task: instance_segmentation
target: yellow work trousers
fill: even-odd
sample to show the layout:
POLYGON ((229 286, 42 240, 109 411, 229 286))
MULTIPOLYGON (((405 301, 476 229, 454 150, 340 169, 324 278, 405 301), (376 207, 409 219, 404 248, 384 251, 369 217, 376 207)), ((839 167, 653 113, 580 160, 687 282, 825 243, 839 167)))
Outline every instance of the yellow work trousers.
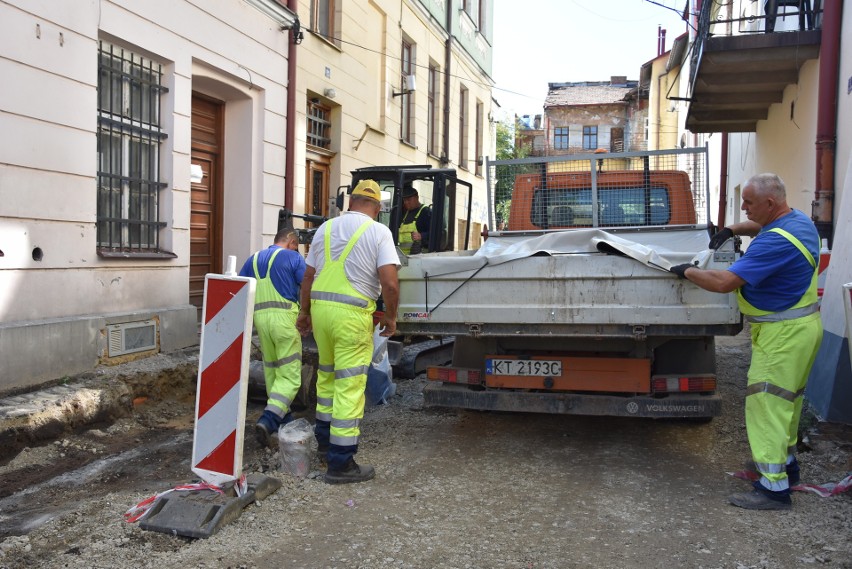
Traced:
POLYGON ((786 469, 787 460, 795 451, 804 390, 822 338, 822 326, 819 312, 804 317, 776 322, 751 323, 752 355, 749 371, 745 407, 745 415, 748 438, 753 458, 761 475, 760 483, 764 488, 776 492, 785 492, 789 490, 786 469))
POLYGON ((329 450, 327 456, 329 469, 341 469, 356 452, 360 433, 360 423, 364 413, 367 373, 372 359, 373 345, 372 315, 365 310, 345 304, 327 301, 312 301, 311 313, 314 337, 317 344, 319 356, 319 367, 317 375, 317 437, 320 444, 325 443, 324 423, 331 425, 328 436, 329 450))
POLYGON ((264 376, 268 401, 265 409, 271 412, 281 419, 289 412, 293 401, 301 385, 302 344, 301 337, 295 326, 295 322, 298 315, 298 307, 294 304, 292 309, 267 309, 255 312, 254 321, 260 342, 264 363, 264 376))

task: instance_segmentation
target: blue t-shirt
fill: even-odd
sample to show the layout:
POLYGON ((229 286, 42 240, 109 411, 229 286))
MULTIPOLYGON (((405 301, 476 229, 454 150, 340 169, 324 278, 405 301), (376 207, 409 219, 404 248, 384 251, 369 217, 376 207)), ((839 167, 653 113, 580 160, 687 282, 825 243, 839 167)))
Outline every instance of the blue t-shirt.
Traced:
POLYGON ((810 286, 815 268, 796 246, 782 235, 768 230, 775 228, 783 229, 798 239, 813 256, 814 261, 818 263, 820 243, 819 235, 812 221, 804 213, 794 210, 790 213, 763 227, 760 232, 753 240, 743 256, 732 264, 729 270, 747 282, 742 288, 742 294, 748 302, 758 309, 771 312, 778 312, 789 309, 798 302, 810 286))
POLYGON ((299 303, 300 288, 306 266, 305 260, 298 252, 275 245, 272 245, 266 249, 259 252, 257 261, 259 275, 255 275, 253 265, 254 255, 250 256, 239 272, 239 276, 259 278, 265 277, 271 255, 277 250, 282 250, 275 258, 272 266, 271 281, 277 292, 285 298, 295 303, 299 303))

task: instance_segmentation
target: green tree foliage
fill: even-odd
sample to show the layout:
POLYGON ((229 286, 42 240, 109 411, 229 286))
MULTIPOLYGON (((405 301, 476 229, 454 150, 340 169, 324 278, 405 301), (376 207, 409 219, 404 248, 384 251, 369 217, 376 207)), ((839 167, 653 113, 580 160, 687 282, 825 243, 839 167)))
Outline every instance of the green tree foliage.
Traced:
MULTIPOLYGON (((501 228, 508 220, 511 206, 511 198, 515 176, 526 169, 523 165, 500 165, 496 167, 494 192, 495 198, 495 210, 497 227, 501 228)), ((525 158, 529 155, 529 148, 525 146, 516 144, 515 133, 523 127, 516 116, 514 124, 509 120, 499 121, 496 126, 496 154, 497 160, 509 160, 525 158)))
POLYGON ((515 152, 514 135, 514 129, 508 121, 501 121, 496 124, 496 156, 497 160, 506 160, 516 158, 515 152))

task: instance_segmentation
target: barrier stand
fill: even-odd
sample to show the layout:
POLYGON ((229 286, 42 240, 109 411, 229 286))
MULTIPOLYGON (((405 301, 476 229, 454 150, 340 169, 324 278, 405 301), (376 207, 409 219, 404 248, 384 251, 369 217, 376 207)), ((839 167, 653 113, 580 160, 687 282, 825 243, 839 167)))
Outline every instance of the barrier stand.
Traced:
POLYGON ((192 459, 192 470, 204 483, 179 486, 140 503, 125 514, 129 521, 139 520, 142 529, 197 538, 209 538, 226 524, 238 518, 245 506, 276 491, 282 484, 277 479, 260 475, 243 476, 242 461, 250 350, 255 289, 255 279, 235 275, 235 257, 229 256, 226 275, 207 274, 205 278, 192 459))
POLYGON ((850 365, 852 365, 852 282, 842 284, 843 290, 845 311, 846 317, 847 336, 847 341, 849 345, 850 365))

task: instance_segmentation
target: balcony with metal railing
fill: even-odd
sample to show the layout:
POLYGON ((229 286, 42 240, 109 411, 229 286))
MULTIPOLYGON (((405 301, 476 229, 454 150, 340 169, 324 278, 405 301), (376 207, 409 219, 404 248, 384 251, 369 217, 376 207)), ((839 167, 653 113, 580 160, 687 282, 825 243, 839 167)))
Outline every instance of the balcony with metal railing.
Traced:
POLYGON ((770 105, 781 102, 785 87, 798 82, 799 71, 804 63, 819 56, 822 21, 822 0, 703 0, 690 64, 690 100, 685 126, 692 132, 755 132, 759 121, 767 118, 770 105))

